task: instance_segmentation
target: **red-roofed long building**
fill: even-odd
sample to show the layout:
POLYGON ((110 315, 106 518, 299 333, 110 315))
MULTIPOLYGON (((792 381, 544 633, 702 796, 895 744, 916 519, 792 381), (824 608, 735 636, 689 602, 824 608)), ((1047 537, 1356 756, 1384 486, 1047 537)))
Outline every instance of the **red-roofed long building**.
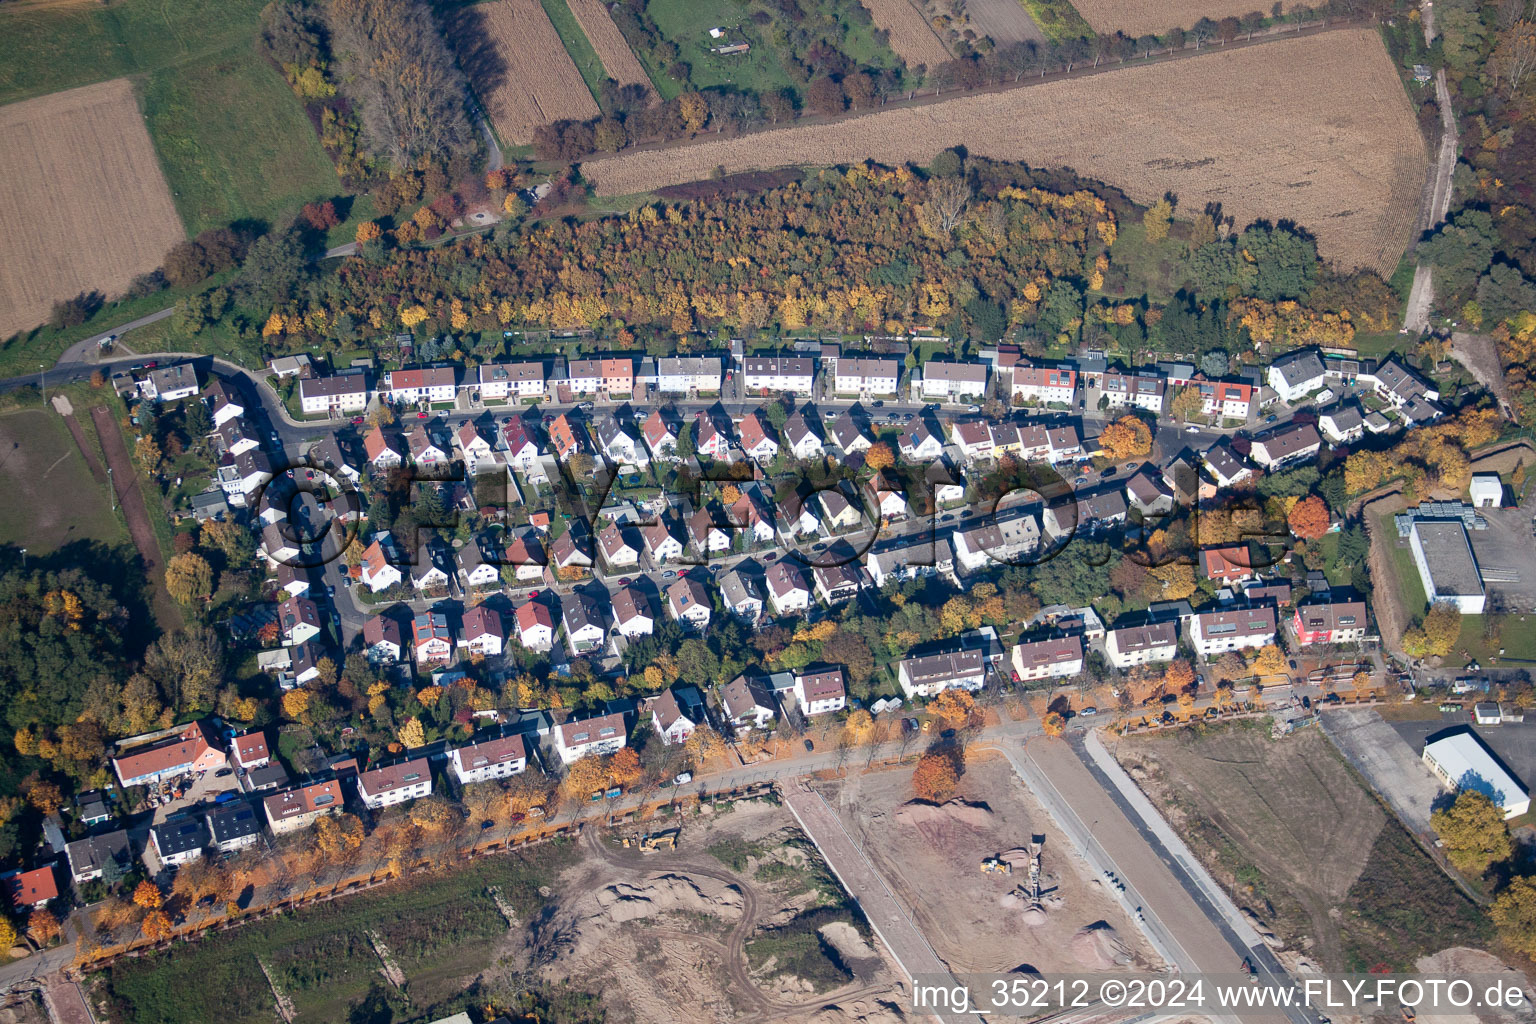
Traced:
POLYGON ((187 726, 171 741, 140 749, 113 760, 114 769, 123 787, 151 784, 171 776, 223 767, 225 755, 210 744, 201 723, 194 722, 187 726))

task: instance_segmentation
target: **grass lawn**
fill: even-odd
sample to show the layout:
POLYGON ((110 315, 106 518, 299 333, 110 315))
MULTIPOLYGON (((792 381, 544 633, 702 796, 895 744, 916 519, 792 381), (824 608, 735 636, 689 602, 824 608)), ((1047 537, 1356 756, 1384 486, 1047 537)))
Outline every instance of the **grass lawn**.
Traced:
POLYGON ((0 14, 0 105, 131 74, 141 74, 172 67, 250 39, 266 0, 180 0, 170 4, 155 0, 116 0, 111 4, 56 5, 0 14))
POLYGON ((1485 617, 1478 615, 1463 615, 1461 623, 1461 630, 1452 654, 1446 658, 1446 664, 1454 666, 1464 665, 1474 661, 1485 667, 1495 664, 1503 666, 1513 662, 1536 663, 1536 623, 1527 615, 1503 615, 1496 640, 1485 635, 1485 617))
POLYGON ((1170 301, 1185 277, 1180 258, 1185 243, 1169 239, 1160 244, 1148 243, 1144 226, 1139 218, 1124 218, 1120 223, 1116 239, 1110 251, 1111 265, 1125 271, 1127 278, 1125 293, 1129 297, 1144 294, 1153 302, 1164 303, 1170 301))
MULTIPOLYGON (((733 86, 763 93, 794 85, 766 39, 750 19, 747 6, 735 0, 651 0, 646 9, 664 36, 678 46, 682 59, 691 66, 691 82, 699 89, 721 86, 733 86), (707 29, 718 26, 731 28, 733 40, 738 34, 752 45, 749 53, 719 57, 708 52, 711 41, 707 29)), ((660 69, 647 65, 647 71, 663 92, 675 94, 681 89, 660 69)))
MULTIPOLYGON (((62 419, 52 408, 15 410, 0 415, 0 544, 22 547, 39 557, 74 541, 89 540, 111 545, 128 544, 127 531, 114 511, 104 486, 96 481, 62 419)), ((89 414, 76 408, 88 445, 94 442, 89 414)))
POLYGON ((1396 585, 1402 597, 1405 612, 1413 622, 1421 618, 1428 608, 1427 596, 1413 559, 1412 553, 1406 544, 1399 544, 1396 537, 1396 529, 1390 514, 1379 518, 1378 528, 1391 547, 1393 568, 1397 577, 1396 585))
POLYGON ((599 97, 602 84, 609 76, 565 0, 541 0, 544 9, 559 35, 566 50, 580 72, 595 101, 599 97))
POLYGON ((1364 358, 1381 359, 1401 349, 1403 338, 1397 331, 1386 331, 1384 332, 1358 332, 1353 340, 1360 356, 1364 358))
POLYGON ((340 183, 299 101, 275 70, 258 55, 249 37, 197 60, 151 73, 141 91, 141 105, 179 212, 189 234, 246 218, 269 222, 308 201, 336 196, 340 183))
POLYGON ((1021 0, 1033 21, 1052 42, 1063 42, 1076 38, 1092 39, 1095 35, 1093 29, 1071 4, 1068 0, 1021 0))

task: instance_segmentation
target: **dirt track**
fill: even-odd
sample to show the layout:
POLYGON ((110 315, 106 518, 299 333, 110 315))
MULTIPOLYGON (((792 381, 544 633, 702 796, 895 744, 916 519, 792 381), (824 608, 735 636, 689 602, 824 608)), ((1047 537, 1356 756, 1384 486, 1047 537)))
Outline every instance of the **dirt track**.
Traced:
POLYGON ((164 589, 164 564, 139 484, 137 473, 118 427, 107 408, 97 406, 90 411, 111 472, 118 503, 123 512, 131 536, 144 564, 146 579, 152 591, 152 603, 156 618, 163 628, 169 629, 181 623, 181 615, 164 589))

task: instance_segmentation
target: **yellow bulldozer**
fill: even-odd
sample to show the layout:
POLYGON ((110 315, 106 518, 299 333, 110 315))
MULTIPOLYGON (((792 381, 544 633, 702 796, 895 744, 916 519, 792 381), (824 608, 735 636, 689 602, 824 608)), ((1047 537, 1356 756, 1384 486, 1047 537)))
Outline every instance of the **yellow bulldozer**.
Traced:
POLYGON ((989 857, 981 860, 980 865, 980 870, 985 873, 994 873, 1006 875, 1012 875, 1012 864, 997 857, 989 857))
POLYGON ((621 845, 625 848, 636 848, 643 853, 652 853, 662 850, 675 850, 680 829, 672 829, 633 837, 626 836, 621 839, 621 845))

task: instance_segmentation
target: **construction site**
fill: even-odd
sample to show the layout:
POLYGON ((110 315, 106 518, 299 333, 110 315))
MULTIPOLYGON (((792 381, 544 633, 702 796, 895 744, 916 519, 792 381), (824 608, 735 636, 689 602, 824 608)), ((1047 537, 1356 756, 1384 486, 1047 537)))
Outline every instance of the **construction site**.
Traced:
POLYGON ((1113 879, 1094 875, 1003 757, 983 752, 970 755, 955 798, 940 804, 914 799, 910 770, 858 774, 816 786, 948 969, 958 973, 1061 972, 1157 969, 1163 965, 1116 898, 1113 879))

